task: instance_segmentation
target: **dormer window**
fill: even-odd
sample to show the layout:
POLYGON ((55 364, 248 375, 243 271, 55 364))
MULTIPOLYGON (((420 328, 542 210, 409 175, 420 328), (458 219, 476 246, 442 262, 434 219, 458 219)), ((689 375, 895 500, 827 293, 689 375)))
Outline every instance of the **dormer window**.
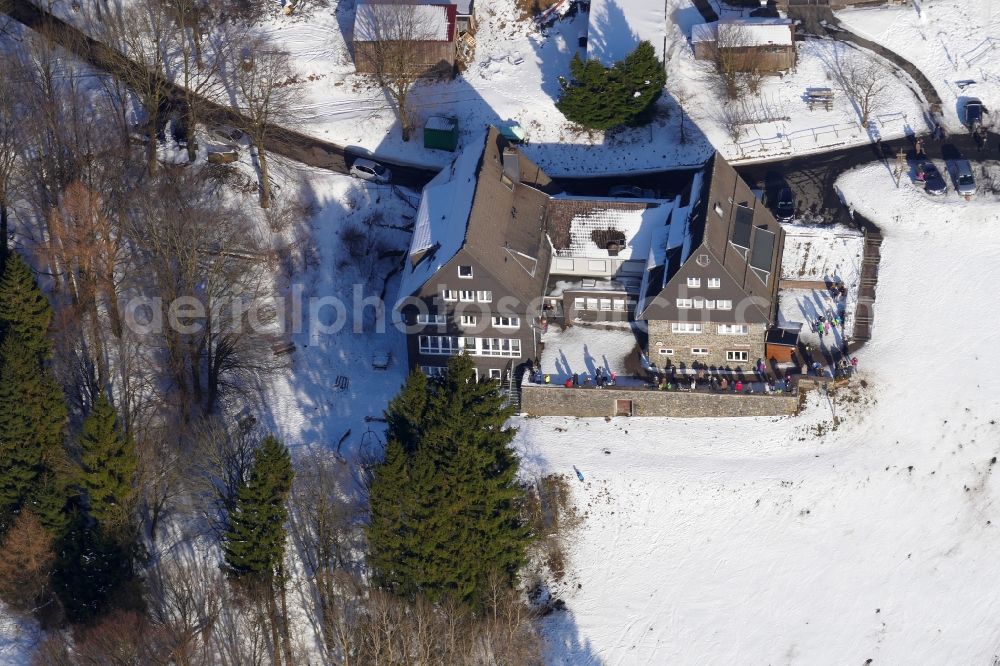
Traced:
POLYGON ((459 265, 458 268, 458 277, 464 279, 469 279, 473 278, 473 267, 466 265, 459 265))

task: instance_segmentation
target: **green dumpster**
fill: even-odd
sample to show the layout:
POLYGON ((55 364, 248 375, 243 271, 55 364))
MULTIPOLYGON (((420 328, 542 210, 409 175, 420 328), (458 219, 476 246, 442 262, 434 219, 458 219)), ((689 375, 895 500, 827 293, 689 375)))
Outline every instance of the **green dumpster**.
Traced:
POLYGON ((426 120, 424 128, 424 144, 425 148, 455 151, 458 145, 459 132, 457 119, 453 117, 441 116, 432 116, 426 120))

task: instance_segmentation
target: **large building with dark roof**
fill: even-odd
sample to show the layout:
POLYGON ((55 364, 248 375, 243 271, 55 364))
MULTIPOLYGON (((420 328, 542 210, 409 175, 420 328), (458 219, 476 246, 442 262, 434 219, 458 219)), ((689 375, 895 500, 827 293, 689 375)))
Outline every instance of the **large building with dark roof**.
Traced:
POLYGON ((481 376, 500 378, 529 359, 538 358, 540 332, 546 325, 646 320, 648 328, 648 357, 659 366, 747 368, 764 356, 765 333, 774 321, 784 233, 773 217, 726 161, 716 155, 696 178, 687 201, 571 197, 557 193, 550 178, 491 127, 484 139, 468 147, 424 189, 402 278, 401 295, 407 300, 400 310, 408 329, 409 365, 430 374, 442 373, 451 354, 469 353, 481 376))

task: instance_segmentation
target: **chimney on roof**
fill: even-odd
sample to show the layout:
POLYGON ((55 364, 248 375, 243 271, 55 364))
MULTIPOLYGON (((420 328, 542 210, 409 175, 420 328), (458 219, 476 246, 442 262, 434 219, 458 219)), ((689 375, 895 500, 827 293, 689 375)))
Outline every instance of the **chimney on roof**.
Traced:
POLYGON ((509 147, 505 147, 503 153, 503 175, 513 183, 520 183, 520 167, 518 153, 514 148, 509 147))

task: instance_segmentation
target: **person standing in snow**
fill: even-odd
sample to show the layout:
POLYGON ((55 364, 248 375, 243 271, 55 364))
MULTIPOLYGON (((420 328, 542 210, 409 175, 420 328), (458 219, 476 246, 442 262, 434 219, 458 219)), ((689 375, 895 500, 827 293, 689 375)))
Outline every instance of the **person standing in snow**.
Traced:
POLYGON ((691 391, 695 391, 696 389, 696 378, 692 376, 690 388, 691 386, 691 391))
POLYGON ((728 390, 729 386, 729 383, 726 377, 722 377, 719 383, 719 386, 720 390, 724 392, 728 390))
POLYGON ((743 384, 741 380, 737 380, 736 384, 735 385, 735 389, 734 389, 736 393, 742 393, 744 388, 743 384))
POLYGON ((579 386, 579 377, 578 373, 573 373, 571 380, 573 388, 574 387, 575 388, 579 386))
POLYGON ((617 375, 613 370, 610 374, 610 385, 613 385, 612 386, 616 384, 616 379, 617 375))
POLYGON ((830 326, 829 322, 828 322, 824 324, 824 334, 829 334, 830 332, 830 326))

